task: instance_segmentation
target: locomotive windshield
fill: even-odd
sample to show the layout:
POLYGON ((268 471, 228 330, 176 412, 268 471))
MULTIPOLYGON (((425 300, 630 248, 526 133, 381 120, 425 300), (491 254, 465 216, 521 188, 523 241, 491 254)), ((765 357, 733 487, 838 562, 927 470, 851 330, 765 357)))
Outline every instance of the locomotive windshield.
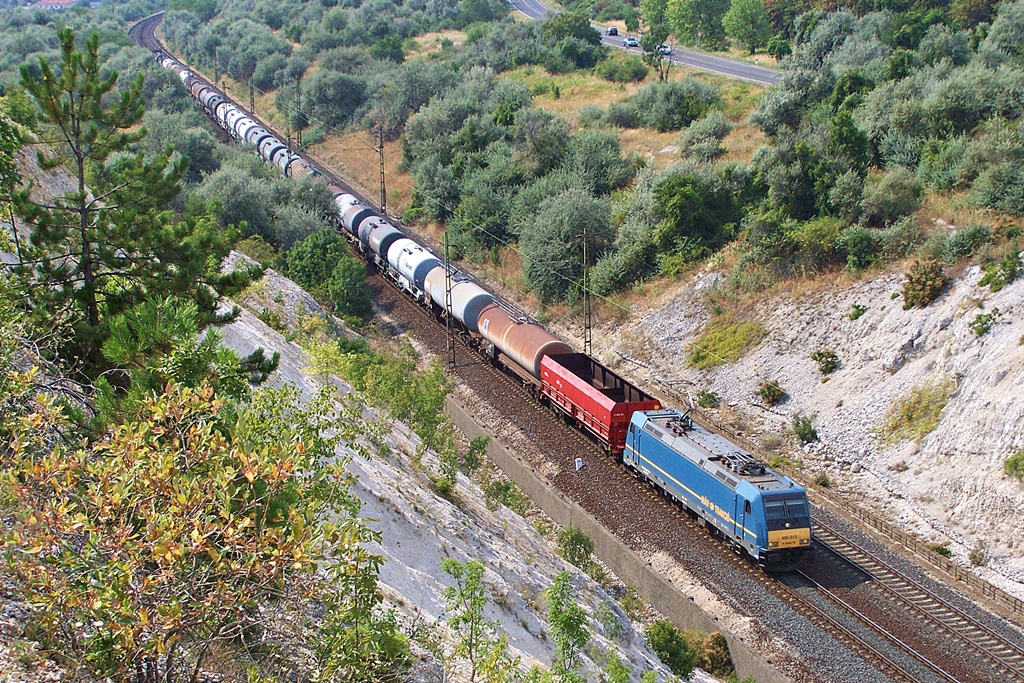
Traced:
POLYGON ((808 515, 807 505, 805 499, 778 499, 765 501, 766 520, 805 519, 808 515))

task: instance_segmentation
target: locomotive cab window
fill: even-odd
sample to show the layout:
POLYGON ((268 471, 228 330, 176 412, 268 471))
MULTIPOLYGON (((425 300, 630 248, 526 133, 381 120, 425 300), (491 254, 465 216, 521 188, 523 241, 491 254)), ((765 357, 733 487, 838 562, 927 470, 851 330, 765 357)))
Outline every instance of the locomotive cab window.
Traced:
POLYGON ((751 505, 749 500, 748 499, 745 503, 744 507, 744 511, 747 515, 751 514, 751 505))
POLYGON ((766 501, 765 506, 766 518, 769 520, 777 520, 786 518, 786 507, 784 501, 766 501))
POLYGON ((808 512, 806 502, 803 500, 790 500, 786 501, 788 517, 793 518, 804 518, 808 516, 808 512))

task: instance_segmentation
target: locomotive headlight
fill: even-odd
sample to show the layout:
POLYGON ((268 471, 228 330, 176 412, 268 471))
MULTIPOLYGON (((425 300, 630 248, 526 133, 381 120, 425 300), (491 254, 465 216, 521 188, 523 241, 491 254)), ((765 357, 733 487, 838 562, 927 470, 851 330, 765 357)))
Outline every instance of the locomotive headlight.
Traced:
POLYGON ((774 547, 778 547, 779 543, 777 542, 769 542, 768 546, 771 548, 774 547))
POLYGON ((800 539, 800 544, 803 545, 809 545, 810 541, 810 539, 800 539))

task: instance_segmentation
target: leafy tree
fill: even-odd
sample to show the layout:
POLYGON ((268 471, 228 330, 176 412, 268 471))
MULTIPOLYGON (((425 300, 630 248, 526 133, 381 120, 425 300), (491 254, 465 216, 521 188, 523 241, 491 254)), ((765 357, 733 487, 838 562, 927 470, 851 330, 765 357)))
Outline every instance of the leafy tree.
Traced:
POLYGON ((304 288, 312 292, 322 291, 324 286, 330 281, 336 264, 347 255, 344 242, 333 228, 323 228, 299 242, 288 252, 287 261, 288 265, 287 272, 289 277, 304 288))
POLYGON ((473 683, 478 680, 488 683, 502 683, 513 680, 520 661, 518 657, 513 658, 508 654, 507 634, 496 635, 498 624, 485 620, 484 609, 489 600, 483 583, 484 565, 475 559, 464 563, 446 557, 441 563, 441 569, 455 580, 455 585, 444 590, 448 614, 447 624, 460 636, 454 653, 468 660, 470 667, 469 681, 473 683))
POLYGON ((399 64, 404 63, 405 57, 400 36, 390 34, 383 37, 375 43, 369 49, 369 54, 375 59, 393 62, 399 64))
POLYGON ((586 612, 577 604, 572 576, 569 572, 561 572, 555 578, 552 585, 547 591, 548 609, 548 619, 555 646, 555 653, 552 663, 552 671, 561 683, 581 683, 585 680, 580 671, 584 649, 590 639, 586 612))
POLYGON ((588 242, 588 258, 592 264, 611 239, 612 234, 608 204, 580 189, 569 189, 542 202, 533 220, 533 227, 522 235, 523 271, 526 282, 545 303, 566 298, 583 275, 582 261, 584 234, 588 242))
POLYGON ((558 547, 564 559, 575 566, 586 570, 590 564, 594 548, 594 541, 588 536, 576 524, 559 531, 557 543, 558 547))
POLYGON ((724 41, 722 18, 729 8, 729 0, 668 0, 666 14, 667 20, 673 31, 680 39, 691 44, 698 42, 707 47, 713 47, 724 41))
POLYGON ((110 319, 110 333, 102 345, 103 356, 117 369, 96 380, 96 403, 100 433, 106 424, 123 422, 126 416, 135 417, 151 397, 160 394, 167 383, 172 382, 188 388, 210 387, 222 398, 237 402, 249 398, 249 384, 261 384, 277 366, 279 356, 276 352, 271 359, 266 359, 261 348, 243 359, 231 350, 220 345, 221 337, 214 329, 201 334, 201 314, 194 301, 169 299, 148 300, 110 319), (115 389, 108 377, 113 378, 117 385, 115 389))
POLYGON ((683 679, 688 679, 696 668, 697 654, 696 649, 690 647, 682 633, 672 622, 665 620, 660 620, 654 622, 647 627, 645 634, 651 647, 658 655, 659 659, 676 675, 683 679))
POLYGON ((106 320, 148 298, 172 295, 195 299, 206 321, 214 321, 219 294, 242 289, 251 273, 219 274, 219 265, 229 248, 230 233, 215 230, 211 220, 199 216, 178 222, 166 206, 178 194, 186 160, 172 164, 167 153, 148 161, 142 153, 127 153, 129 145, 144 138, 145 130, 135 128, 143 115, 141 77, 116 95, 117 72, 101 77, 98 34, 89 37, 84 54, 75 49, 75 33, 66 27, 58 32, 62 53, 58 74, 44 57, 40 59, 40 78, 33 77, 27 68, 22 68, 21 85, 37 105, 43 141, 52 155, 38 154, 43 169, 67 164, 76 189, 46 204, 33 201, 29 187, 14 194, 14 207, 32 227, 31 250, 23 250, 14 272, 31 300, 35 318, 44 324, 69 313, 78 329, 72 347, 64 351, 68 357, 84 359, 86 371, 95 372, 105 365, 98 352, 106 333, 106 320))
POLYGON ((780 62, 784 58, 792 54, 792 48, 788 40, 780 36, 772 36, 768 41, 766 45, 766 52, 780 62))
POLYGON ((328 128, 341 128, 347 125, 365 100, 366 86, 362 79, 336 72, 321 70, 308 79, 308 84, 303 87, 303 101, 309 120, 314 123, 318 123, 328 128))
POLYGON ((564 12, 553 17, 545 22, 543 28, 543 38, 550 43, 555 43, 566 38, 575 38, 591 45, 599 45, 601 41, 600 34, 590 24, 589 18, 581 12, 564 12))
POLYGON ((722 17, 722 24, 727 33, 748 47, 750 54, 754 54, 758 48, 765 45, 772 36, 772 29, 763 0, 732 0, 729 9, 722 17))
POLYGON ((722 240, 724 224, 734 219, 735 207, 731 194, 726 187, 715 179, 693 174, 675 172, 667 175, 656 184, 653 192, 658 214, 661 218, 658 239, 662 252, 676 251, 689 259, 701 257, 707 249, 716 245, 722 240))
POLYGON ((328 295, 336 313, 347 319, 354 319, 362 324, 368 322, 373 313, 370 292, 365 282, 366 278, 366 266, 364 262, 354 257, 343 254, 336 263, 331 273, 327 287, 328 295))
MULTIPOLYGON (((30 422, 10 423, 14 436, 6 445, 4 491, 24 512, 3 542, 38 611, 38 625, 67 657, 96 677, 160 676, 165 681, 192 680, 216 648, 228 647, 242 635, 270 627, 260 606, 296 592, 294 580, 302 576, 314 599, 327 590, 312 574, 323 565, 336 575, 356 576, 365 602, 378 594, 375 578, 380 559, 360 547, 379 538, 358 519, 359 501, 351 492, 353 478, 335 447, 358 437, 350 420, 336 414, 326 392, 303 407, 296 389, 262 390, 238 420, 209 387, 190 389, 172 383, 164 394, 147 399, 138 418, 124 422, 96 444, 66 447, 53 436, 60 427, 60 413, 51 399, 40 396, 30 422)), ((364 658, 353 671, 380 670, 402 656, 382 651, 369 622, 352 620, 370 614, 349 611, 337 620, 348 634, 362 634, 360 649, 349 638, 326 643, 342 656, 364 658)))

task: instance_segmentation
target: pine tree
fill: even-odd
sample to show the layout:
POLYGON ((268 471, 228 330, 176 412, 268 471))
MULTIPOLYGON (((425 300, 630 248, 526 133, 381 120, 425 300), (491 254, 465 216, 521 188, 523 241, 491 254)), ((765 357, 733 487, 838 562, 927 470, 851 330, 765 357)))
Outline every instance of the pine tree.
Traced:
POLYGON ((167 207, 178 194, 187 159, 171 163, 171 149, 151 160, 131 147, 145 136, 145 129, 138 126, 143 114, 142 77, 117 93, 117 71, 103 78, 98 54, 99 38, 95 33, 87 41, 84 53, 75 49, 75 34, 70 28, 60 29, 61 61, 56 70, 41 56, 39 78, 34 78, 26 67, 21 68, 21 86, 35 103, 40 127, 39 165, 45 169, 63 166, 70 173, 75 189, 48 202, 32 198, 29 186, 13 194, 14 208, 32 228, 29 249, 23 250, 15 271, 38 324, 68 319, 74 329, 73 341, 60 352, 79 360, 87 373, 94 376, 106 368, 101 349, 110 318, 150 298, 177 296, 194 300, 209 323, 227 318, 215 315, 219 295, 240 290, 252 277, 251 271, 220 275, 219 264, 228 251, 230 235, 218 229, 213 219, 200 215, 181 220, 167 207))

